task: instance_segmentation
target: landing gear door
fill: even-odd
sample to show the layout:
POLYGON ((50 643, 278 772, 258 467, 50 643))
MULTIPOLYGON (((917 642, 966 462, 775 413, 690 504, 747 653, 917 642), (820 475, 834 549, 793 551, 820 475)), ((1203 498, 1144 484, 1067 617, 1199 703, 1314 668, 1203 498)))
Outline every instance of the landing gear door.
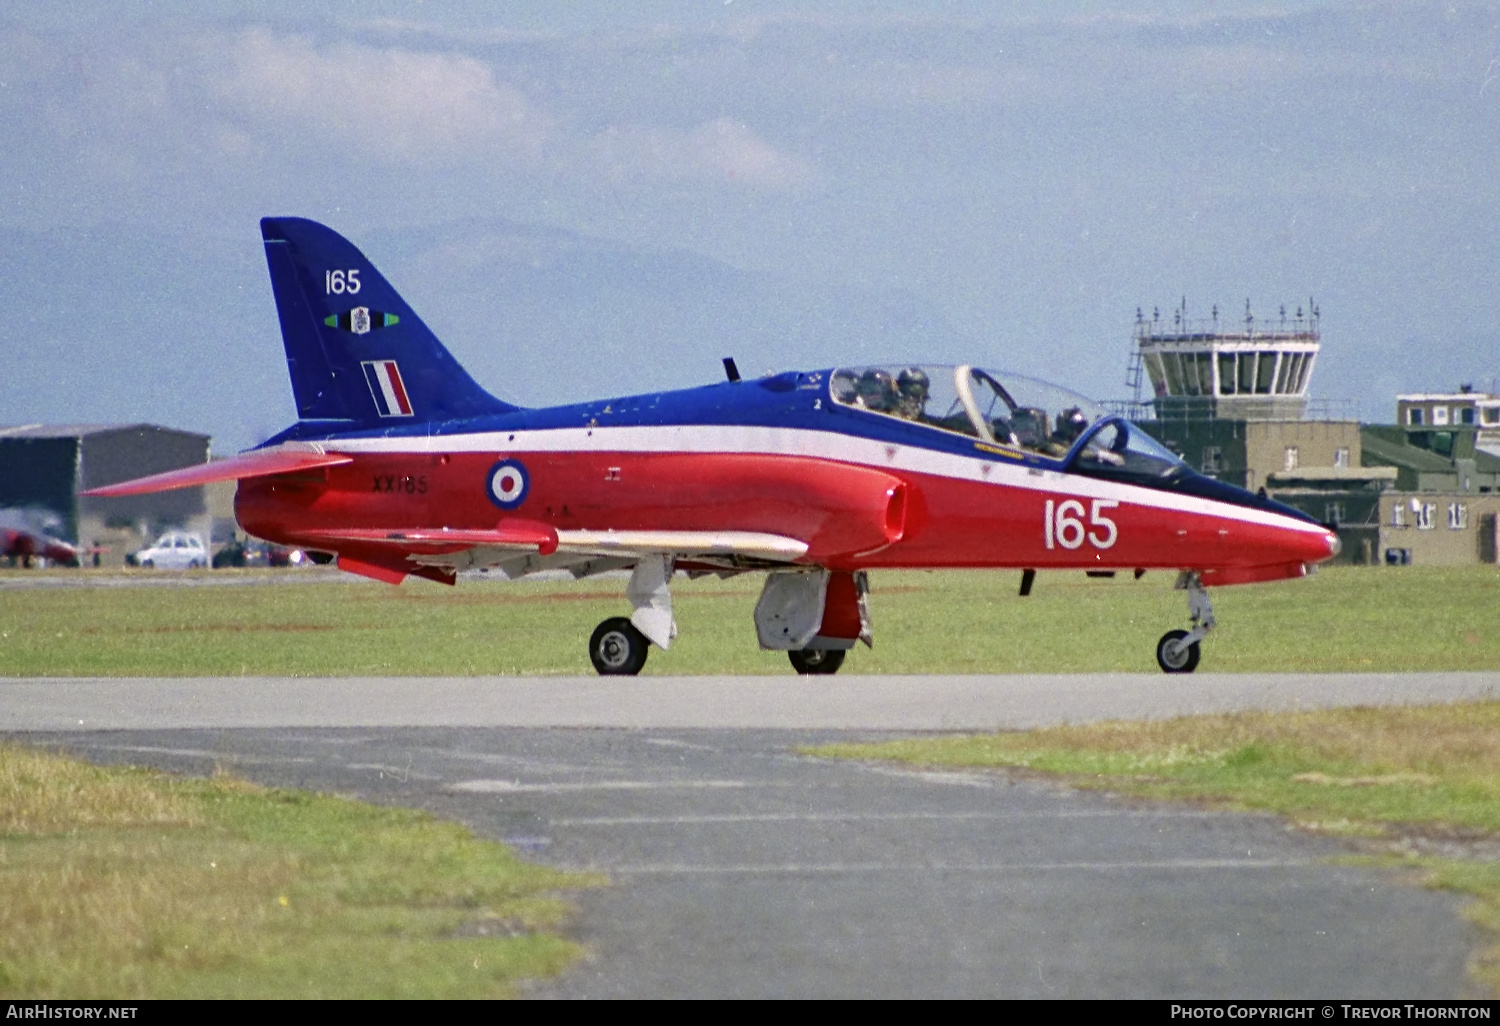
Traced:
POLYGON ((828 570, 818 568, 808 571, 773 572, 768 575, 754 614, 759 643, 762 649, 786 651, 802 650, 817 636, 822 623, 829 578, 828 570))
POLYGON ((761 649, 791 651, 814 650, 847 650, 860 641, 872 646, 871 625, 867 601, 868 579, 864 572, 832 572, 819 568, 807 571, 769 573, 754 615, 761 649))

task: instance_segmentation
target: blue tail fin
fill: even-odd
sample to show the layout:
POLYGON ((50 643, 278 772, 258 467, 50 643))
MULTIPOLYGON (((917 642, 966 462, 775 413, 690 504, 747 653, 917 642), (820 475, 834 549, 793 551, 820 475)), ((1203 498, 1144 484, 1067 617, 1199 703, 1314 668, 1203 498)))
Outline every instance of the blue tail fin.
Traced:
POLYGON ((340 235, 319 223, 299 218, 263 218, 261 227, 299 419, 306 420, 338 420, 385 426, 505 413, 517 409, 491 396, 474 381, 360 251, 340 235))

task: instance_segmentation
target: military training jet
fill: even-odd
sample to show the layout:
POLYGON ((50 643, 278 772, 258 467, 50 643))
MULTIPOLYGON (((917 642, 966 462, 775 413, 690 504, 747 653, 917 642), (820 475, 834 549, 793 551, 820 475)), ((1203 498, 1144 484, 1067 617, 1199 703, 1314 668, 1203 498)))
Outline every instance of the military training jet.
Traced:
POLYGON ((261 226, 299 420, 263 445, 225 460, 85 492, 118 496, 237 479, 236 515, 246 532, 318 554, 344 570, 394 584, 412 575, 452 585, 460 571, 487 568, 511 577, 560 568, 580 577, 628 568, 631 614, 599 623, 589 642, 589 657, 600 674, 638 674, 652 645, 668 650, 676 634, 671 598, 673 574, 766 574, 753 619, 762 648, 786 651, 798 673, 834 673, 857 640, 870 641, 867 571, 894 568, 1010 568, 1023 571, 1023 594, 1038 570, 1173 571, 1188 600, 1191 628, 1167 631, 1155 648, 1165 672, 1191 672, 1214 620, 1208 587, 1297 578, 1339 551, 1337 535, 1297 510, 1197 473, 1138 426, 1069 391, 1028 378, 970 365, 842 366, 741 380, 732 360, 725 359, 726 382, 535 410, 494 398, 472 379, 359 250, 321 223, 295 218, 265 218, 261 226))

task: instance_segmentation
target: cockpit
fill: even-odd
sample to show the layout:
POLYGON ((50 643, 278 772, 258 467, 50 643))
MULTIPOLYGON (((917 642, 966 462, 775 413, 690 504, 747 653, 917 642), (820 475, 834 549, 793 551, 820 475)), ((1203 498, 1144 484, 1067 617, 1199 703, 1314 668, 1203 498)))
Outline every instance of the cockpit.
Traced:
POLYGON ((969 365, 952 366, 912 365, 836 368, 829 381, 830 393, 836 404, 974 439, 978 449, 1013 458, 1042 457, 1072 473, 1111 479, 1273 511, 1306 520, 1308 515, 1276 502, 1193 472, 1184 461, 1137 425, 1112 414, 1093 401, 1063 388, 1020 375, 988 371, 969 365))
POLYGON ((874 366, 836 369, 830 381, 831 397, 840 404, 970 437, 998 448, 1061 460, 1077 449, 1069 469, 1084 474, 1146 482, 1167 480, 1187 470, 1182 460, 1137 426, 1112 415, 1091 400, 1054 385, 1019 375, 987 371, 970 365, 950 366, 914 365, 902 367, 874 366))
POLYGON ((841 404, 968 436, 992 445, 1058 459, 1067 455, 1088 429, 1108 416, 1105 410, 1090 400, 1052 385, 1018 375, 1001 375, 968 365, 950 366, 915 365, 903 367, 872 367, 840 368, 833 373, 830 383, 832 398, 841 404))

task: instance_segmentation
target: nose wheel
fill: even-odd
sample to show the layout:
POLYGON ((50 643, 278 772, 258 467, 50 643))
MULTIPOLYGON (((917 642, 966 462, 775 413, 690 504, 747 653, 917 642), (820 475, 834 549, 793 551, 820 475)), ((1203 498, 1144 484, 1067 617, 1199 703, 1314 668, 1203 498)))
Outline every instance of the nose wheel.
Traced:
POLYGON ((1184 643, 1190 632, 1181 629, 1169 631, 1157 643, 1156 658, 1159 666, 1165 673, 1191 673, 1196 669, 1201 655, 1200 644, 1196 641, 1184 643))
POLYGON ((1173 630, 1163 635, 1156 645, 1156 659, 1162 671, 1168 673, 1192 673, 1198 665, 1201 653, 1200 642, 1216 625, 1211 601, 1198 573, 1193 571, 1183 571, 1174 588, 1187 591, 1192 629, 1187 631, 1173 630))
POLYGON ((645 636, 626 617, 614 617, 601 622, 591 636, 589 644, 589 657, 596 671, 602 675, 637 675, 645 665, 649 643, 645 636))

